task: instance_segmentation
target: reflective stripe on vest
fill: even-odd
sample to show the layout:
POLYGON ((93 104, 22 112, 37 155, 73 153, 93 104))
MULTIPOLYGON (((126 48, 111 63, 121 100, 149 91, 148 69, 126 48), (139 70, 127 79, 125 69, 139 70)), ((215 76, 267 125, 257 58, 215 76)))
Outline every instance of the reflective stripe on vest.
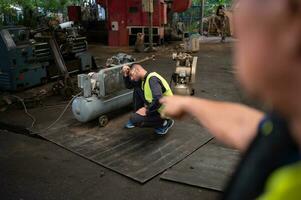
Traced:
POLYGON ((286 166, 281 168, 277 170, 273 173, 271 175, 268 179, 266 186, 265 191, 258 199, 259 200, 297 200, 301 199, 301 162, 298 162, 298 163, 286 166))
MULTIPOLYGON (((171 89, 169 85, 165 79, 162 76, 155 72, 151 72, 147 77, 145 81, 145 84, 143 81, 142 86, 142 88, 144 84, 144 89, 143 87, 145 99, 148 103, 151 103, 153 101, 153 97, 149 81, 151 77, 156 77, 160 80, 163 85, 164 89, 165 87, 165 93, 164 91, 163 96, 172 96, 173 94, 171 89)), ((158 112, 161 112, 163 108, 163 106, 161 106, 158 110, 158 112)))

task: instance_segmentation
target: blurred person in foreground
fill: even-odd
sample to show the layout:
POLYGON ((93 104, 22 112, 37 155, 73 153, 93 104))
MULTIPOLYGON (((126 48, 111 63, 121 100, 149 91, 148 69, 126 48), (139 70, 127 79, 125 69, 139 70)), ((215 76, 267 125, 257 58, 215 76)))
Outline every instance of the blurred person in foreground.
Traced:
POLYGON ((225 191, 223 198, 232 200, 239 199, 290 199, 301 199, 301 156, 300 152, 301 146, 301 0, 240 0, 237 5, 235 13, 235 23, 236 31, 239 41, 235 45, 235 58, 237 69, 237 76, 248 95, 259 100, 270 108, 270 112, 266 113, 240 104, 214 101, 189 97, 165 97, 160 100, 164 107, 162 114, 167 117, 180 118, 187 114, 194 116, 218 139, 228 145, 238 149, 243 153, 243 157, 225 191))

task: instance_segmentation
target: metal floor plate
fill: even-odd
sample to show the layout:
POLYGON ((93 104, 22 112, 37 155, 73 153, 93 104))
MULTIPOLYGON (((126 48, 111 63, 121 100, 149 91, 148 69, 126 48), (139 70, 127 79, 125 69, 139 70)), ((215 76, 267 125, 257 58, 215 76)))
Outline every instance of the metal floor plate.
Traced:
POLYGON ((223 191, 224 187, 231 175, 236 165, 239 160, 239 154, 237 150, 233 150, 214 143, 215 142, 211 142, 204 146, 199 149, 186 159, 165 172, 161 177, 161 179, 182 183, 190 185, 219 191, 223 191))
POLYGON ((174 126, 164 137, 156 136, 153 129, 144 129, 136 128, 129 130, 124 129, 123 126, 127 121, 129 116, 126 114, 111 121, 107 127, 103 128, 99 128, 95 122, 83 124, 78 122, 71 118, 63 123, 61 122, 48 132, 40 134, 41 136, 71 151, 110 169, 135 180, 141 183, 145 182, 182 160, 213 138, 204 129, 194 123, 180 122, 176 122, 174 126))

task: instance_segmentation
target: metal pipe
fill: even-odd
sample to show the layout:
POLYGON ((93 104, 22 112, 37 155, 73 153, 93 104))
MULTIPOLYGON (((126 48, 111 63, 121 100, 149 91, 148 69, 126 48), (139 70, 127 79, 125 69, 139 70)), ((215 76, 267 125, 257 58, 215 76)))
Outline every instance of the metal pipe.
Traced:
POLYGON ((64 76, 65 77, 69 77, 69 73, 66 66, 63 58, 57 43, 55 39, 54 38, 53 36, 51 39, 50 37, 49 43, 54 57, 55 63, 56 61, 57 66, 61 72, 64 76))

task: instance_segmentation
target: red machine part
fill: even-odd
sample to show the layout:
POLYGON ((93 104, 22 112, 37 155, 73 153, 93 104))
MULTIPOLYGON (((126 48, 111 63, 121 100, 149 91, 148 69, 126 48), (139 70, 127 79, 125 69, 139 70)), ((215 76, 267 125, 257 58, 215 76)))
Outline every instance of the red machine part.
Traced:
POLYGON ((72 21, 77 22, 81 21, 81 7, 79 6, 68 6, 68 15, 69 21, 72 21))
MULTIPOLYGON (((149 25, 149 21, 148 14, 142 11, 142 0, 97 0, 97 3, 106 8, 108 15, 108 19, 107 23, 109 34, 109 46, 125 46, 129 45, 129 36, 136 33, 132 33, 132 28, 137 28, 141 27, 144 31, 149 25)), ((162 0, 154 0, 153 26, 158 30, 158 34, 160 38, 164 38, 164 25, 167 24, 167 4, 162 0)), ((191 0, 174 0, 172 7, 173 12, 182 12, 188 9, 191 5, 191 0)))
MULTIPOLYGON (((129 29, 133 27, 149 27, 149 22, 148 13, 142 12, 142 0, 98 0, 98 3, 104 7, 106 7, 108 12, 108 18, 109 40, 109 46, 125 46, 129 45, 129 29)), ((164 32, 162 33, 161 29, 164 30, 164 26, 167 22, 167 8, 166 3, 162 0, 154 0, 153 27, 159 27, 159 33, 163 38, 164 32)))
POLYGON ((107 4, 108 0, 96 0, 96 3, 102 6, 103 7, 107 7, 107 4))
POLYGON ((109 35, 109 46, 127 46, 128 44, 128 40, 127 19, 127 9, 126 4, 127 6, 127 1, 111 0, 106 2, 109 4, 107 5, 109 14, 108 12, 109 19, 108 17, 109 35))
MULTIPOLYGON (((142 9, 142 0, 122 0, 124 1, 116 0, 97 0, 97 3, 103 7, 108 7, 109 21, 113 21, 117 18, 121 18, 118 16, 124 16, 123 20, 127 21, 127 26, 148 26, 149 24, 148 13, 143 12, 142 9)), ((154 0, 154 4, 153 23, 154 26, 162 26, 167 23, 167 6, 165 2, 164 4, 164 0, 154 0)))
MULTIPOLYGON (((148 13, 143 12, 142 7, 142 1, 140 0, 127 0, 127 12, 128 10, 127 19, 127 25, 130 26, 148 26, 149 22, 148 13)), ((162 26, 167 23, 166 9, 167 9, 166 5, 163 0, 155 0, 154 3, 153 23, 153 26, 162 26)))
POLYGON ((178 13, 186 11, 187 9, 191 7, 192 3, 192 0, 173 0, 172 7, 172 11, 174 12, 178 12, 178 13))

